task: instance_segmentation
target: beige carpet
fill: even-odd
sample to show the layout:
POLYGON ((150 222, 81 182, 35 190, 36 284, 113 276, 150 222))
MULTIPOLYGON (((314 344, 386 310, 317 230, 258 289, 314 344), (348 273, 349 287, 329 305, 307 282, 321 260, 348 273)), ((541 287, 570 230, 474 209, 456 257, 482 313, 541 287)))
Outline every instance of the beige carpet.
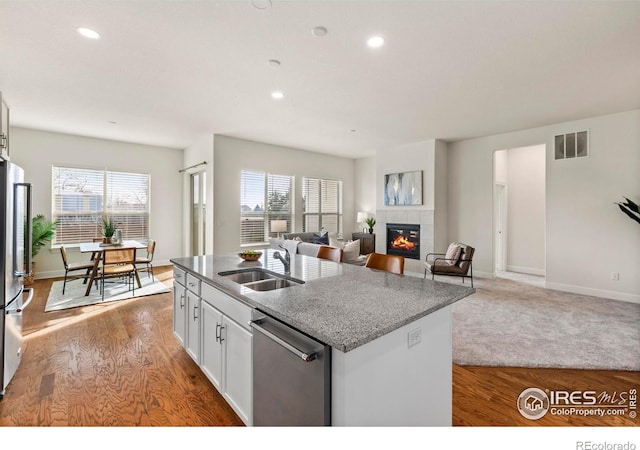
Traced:
POLYGON ((163 283, 142 273, 140 277, 142 286, 140 289, 136 285, 135 294, 127 288, 126 284, 114 283, 106 283, 105 295, 103 300, 101 294, 93 287, 90 295, 85 297, 86 287, 82 279, 68 281, 67 283, 64 296, 62 293, 63 281, 57 281, 53 283, 45 307, 45 312, 56 311, 72 308, 133 298, 171 291, 163 283))
POLYGON ((506 279, 491 280, 479 278, 475 280, 476 293, 454 304, 452 308, 453 320, 453 358, 455 363, 461 365, 568 368, 581 369, 640 370, 640 304, 612 300, 551 290, 525 283, 506 279))

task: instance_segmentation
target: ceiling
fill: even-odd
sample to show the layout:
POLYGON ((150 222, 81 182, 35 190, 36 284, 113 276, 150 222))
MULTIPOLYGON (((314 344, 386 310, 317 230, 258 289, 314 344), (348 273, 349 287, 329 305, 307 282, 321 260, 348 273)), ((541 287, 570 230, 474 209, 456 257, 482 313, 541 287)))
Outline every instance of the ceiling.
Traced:
POLYGON ((453 141, 640 108, 640 2, 598 1, 480 1, 273 1, 271 7, 259 10, 248 0, 225 1, 81 0, 1 0, 0 5, 0 90, 10 103, 12 125, 184 149, 205 134, 213 133, 355 158, 370 155, 397 145, 434 138, 453 141), (100 32, 100 40, 87 40, 75 31, 80 25, 100 32), (365 41, 375 33, 384 37, 385 45, 374 50, 365 41), (328 28, 327 36, 317 37, 310 32, 316 25, 328 28), (269 94, 281 89, 285 98, 275 101, 269 94), (272 58, 281 61, 278 67, 268 63, 272 58))

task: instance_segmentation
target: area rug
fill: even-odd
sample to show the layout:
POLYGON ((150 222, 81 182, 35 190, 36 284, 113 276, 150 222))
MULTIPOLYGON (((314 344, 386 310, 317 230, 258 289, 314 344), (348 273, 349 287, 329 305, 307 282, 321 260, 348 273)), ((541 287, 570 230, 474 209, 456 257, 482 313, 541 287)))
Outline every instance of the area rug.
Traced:
POLYGON ((64 296, 62 293, 63 285, 63 281, 57 281, 53 283, 45 307, 45 312, 56 311, 73 308, 128 299, 136 297, 146 296, 171 291, 163 283, 154 278, 143 275, 140 278, 142 286, 140 289, 136 285, 135 296, 132 290, 128 290, 127 285, 123 283, 107 283, 103 300, 101 294, 94 286, 89 296, 85 296, 86 286, 81 279, 69 281, 67 283, 64 296))
POLYGON ((476 293, 454 304, 452 308, 453 324, 453 362, 461 365, 619 370, 640 371, 640 304, 618 301, 551 290, 509 280, 498 279, 492 280, 476 279, 476 293))

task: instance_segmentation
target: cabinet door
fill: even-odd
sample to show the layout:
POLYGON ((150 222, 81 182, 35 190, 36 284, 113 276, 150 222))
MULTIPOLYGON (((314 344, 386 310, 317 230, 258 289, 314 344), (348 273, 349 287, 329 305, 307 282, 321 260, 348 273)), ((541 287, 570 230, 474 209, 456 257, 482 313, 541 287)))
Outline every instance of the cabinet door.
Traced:
POLYGON ((220 337, 222 333, 223 321, 223 316, 218 310, 211 306, 205 301, 201 301, 201 328, 202 332, 201 349, 201 368, 205 374, 220 393, 222 393, 222 352, 223 346, 220 337))
POLYGON ((224 317, 223 343, 224 347, 224 368, 225 372, 223 396, 246 424, 252 425, 252 334, 228 318, 224 317))
POLYGON ((187 290, 186 293, 187 300, 186 335, 186 350, 196 363, 200 363, 200 317, 201 313, 200 308, 200 298, 192 292, 187 290))
POLYGON ((173 332, 176 337, 182 346, 185 347, 185 335, 187 303, 186 294, 186 289, 178 283, 173 284, 174 289, 173 294, 173 332))

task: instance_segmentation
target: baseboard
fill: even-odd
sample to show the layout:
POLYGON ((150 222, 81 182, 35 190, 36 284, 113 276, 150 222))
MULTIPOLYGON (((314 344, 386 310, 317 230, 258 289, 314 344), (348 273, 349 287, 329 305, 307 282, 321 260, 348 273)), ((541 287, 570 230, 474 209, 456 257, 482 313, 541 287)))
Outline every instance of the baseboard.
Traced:
POLYGON ((545 284, 545 288, 578 294, 611 299, 640 304, 640 295, 599 289, 552 282, 546 281, 545 284))
POLYGON ((519 266, 507 265, 507 271, 526 274, 541 276, 545 276, 547 272, 543 269, 532 268, 519 266))

